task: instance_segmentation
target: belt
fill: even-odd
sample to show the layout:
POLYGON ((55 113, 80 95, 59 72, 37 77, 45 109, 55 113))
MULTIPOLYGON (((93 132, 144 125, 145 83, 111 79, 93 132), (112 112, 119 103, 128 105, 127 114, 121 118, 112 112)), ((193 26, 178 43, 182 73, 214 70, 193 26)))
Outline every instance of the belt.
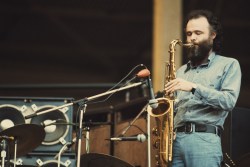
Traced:
POLYGON ((221 134, 221 129, 215 126, 202 124, 198 124, 189 122, 186 122, 184 126, 179 127, 175 128, 175 131, 178 132, 183 132, 187 133, 198 132, 210 133, 217 134, 219 137, 221 134))

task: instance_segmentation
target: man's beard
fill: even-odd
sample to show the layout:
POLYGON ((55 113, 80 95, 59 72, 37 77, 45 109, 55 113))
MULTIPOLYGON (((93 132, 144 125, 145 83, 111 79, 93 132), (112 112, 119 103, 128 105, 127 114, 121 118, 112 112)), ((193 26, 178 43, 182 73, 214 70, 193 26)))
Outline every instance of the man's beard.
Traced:
POLYGON ((209 55, 209 53, 213 46, 212 42, 210 42, 210 39, 206 39, 208 40, 205 40, 197 44, 195 42, 195 46, 187 49, 187 56, 190 61, 194 64, 201 62, 206 59, 209 55))

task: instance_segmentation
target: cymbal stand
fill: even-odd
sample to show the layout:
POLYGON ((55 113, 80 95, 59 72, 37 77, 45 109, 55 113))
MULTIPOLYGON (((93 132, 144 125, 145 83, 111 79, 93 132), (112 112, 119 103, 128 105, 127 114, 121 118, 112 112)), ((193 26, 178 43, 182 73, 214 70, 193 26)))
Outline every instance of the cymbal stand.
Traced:
MULTIPOLYGON (((1 141, 0 146, 1 144, 1 153, 2 163, 1 167, 5 167, 6 155, 7 155, 8 143, 10 140, 14 140, 14 137, 4 136, 0 136, 1 141)), ((16 162, 16 152, 17 144, 15 139, 15 146, 14 159, 15 157, 14 161, 16 162)), ((15 163, 14 162, 14 167, 15 167, 15 163)))
POLYGON ((1 153, 2 163, 2 167, 6 166, 5 165, 6 151, 7 147, 7 143, 6 139, 2 139, 1 144, 1 153))
POLYGON ((14 167, 16 167, 16 160, 17 146, 17 140, 14 140, 15 144, 13 145, 15 146, 14 149, 14 167))

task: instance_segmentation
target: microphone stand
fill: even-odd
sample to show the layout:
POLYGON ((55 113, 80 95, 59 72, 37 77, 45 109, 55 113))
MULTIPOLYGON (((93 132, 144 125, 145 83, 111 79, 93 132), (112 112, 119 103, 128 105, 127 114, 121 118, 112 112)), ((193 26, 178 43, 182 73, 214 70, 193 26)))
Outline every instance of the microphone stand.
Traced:
POLYGON ((148 150, 147 148, 148 163, 148 167, 151 167, 151 133, 150 118, 150 114, 147 113, 147 135, 148 133, 147 137, 148 141, 147 139, 147 146, 148 150))
MULTIPOLYGON (((80 110, 79 125, 79 133, 78 131, 79 137, 78 142, 77 159, 77 167, 80 167, 80 162, 81 148, 82 130, 82 126, 83 114, 84 114, 86 110, 87 102, 98 98, 103 96, 111 94, 124 90, 139 86, 145 83, 143 82, 139 82, 137 83, 136 83, 123 87, 109 91, 93 96, 82 99, 56 107, 46 110, 40 112, 25 116, 25 119, 27 119, 40 115, 56 110, 69 106, 73 105, 74 104, 83 103, 84 109, 82 109, 80 110)), ((81 167, 83 167, 82 165, 81 167)))
POLYGON ((31 114, 24 117, 26 119, 32 118, 39 115, 45 114, 52 111, 60 109, 66 107, 70 106, 74 104, 83 103, 81 102, 87 103, 87 102, 98 98, 103 96, 111 94, 124 90, 139 86, 145 83, 143 82, 139 82, 137 83, 136 83, 123 87, 109 91, 103 93, 90 97, 89 97, 75 101, 56 107, 36 113, 31 114))
POLYGON ((140 112, 131 122, 130 124, 129 122, 129 126, 124 129, 120 136, 124 136, 125 134, 128 130, 135 122, 142 114, 145 110, 147 108, 148 104, 144 106, 140 112))
POLYGON ((79 129, 78 134, 79 132, 78 137, 78 143, 77 158, 77 167, 80 167, 80 163, 81 149, 82 133, 82 128, 83 114, 85 114, 87 105, 85 102, 84 105, 82 109, 80 111, 79 125, 79 129))
MULTIPOLYGON (((151 167, 151 134, 150 119, 150 114, 147 113, 147 151, 148 167, 151 167)), ((147 103, 142 109, 138 115, 132 120, 128 127, 125 128, 123 132, 122 132, 120 136, 124 136, 125 134, 128 130, 141 115, 141 114, 147 109, 148 105, 147 103)))
POLYGON ((86 145, 85 143, 86 153, 88 154, 90 150, 90 141, 89 143, 90 139, 89 135, 90 133, 90 127, 86 126, 88 127, 85 127, 86 131, 85 140, 86 145))

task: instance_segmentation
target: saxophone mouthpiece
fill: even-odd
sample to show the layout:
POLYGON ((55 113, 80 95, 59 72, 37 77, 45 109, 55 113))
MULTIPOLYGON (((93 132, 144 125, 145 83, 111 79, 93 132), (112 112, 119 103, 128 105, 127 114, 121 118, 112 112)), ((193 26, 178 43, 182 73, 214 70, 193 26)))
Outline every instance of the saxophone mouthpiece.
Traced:
POLYGON ((195 44, 193 43, 187 43, 182 45, 185 47, 190 48, 191 48, 195 46, 195 44))

